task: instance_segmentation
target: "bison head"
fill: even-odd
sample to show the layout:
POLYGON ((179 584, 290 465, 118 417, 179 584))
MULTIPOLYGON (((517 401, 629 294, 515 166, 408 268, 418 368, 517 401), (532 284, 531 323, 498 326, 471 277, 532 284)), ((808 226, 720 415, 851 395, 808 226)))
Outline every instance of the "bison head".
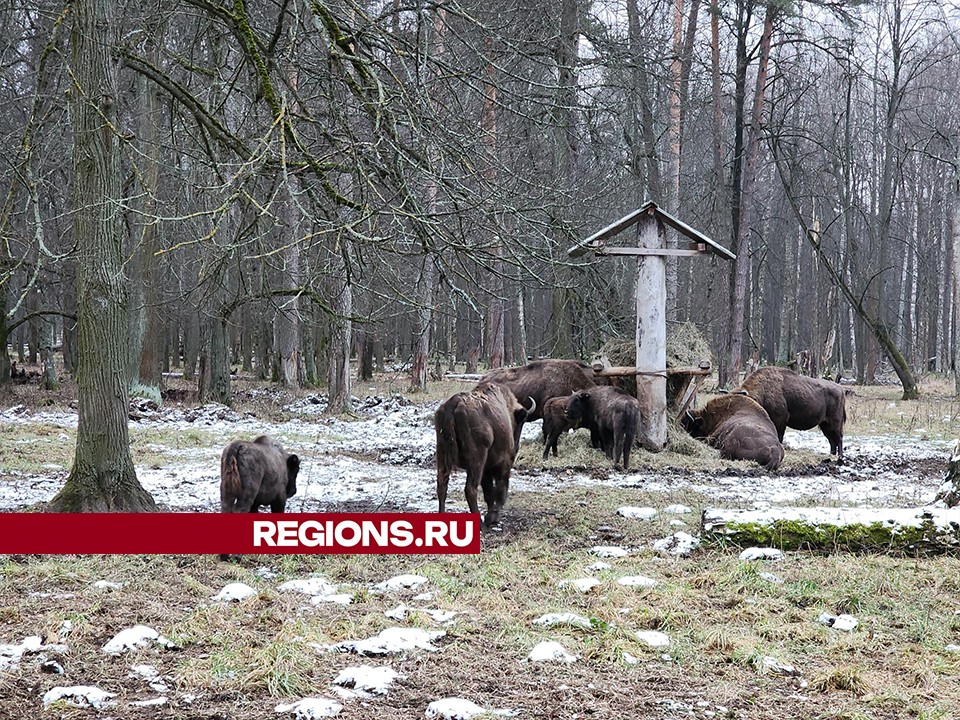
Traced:
POLYGON ((297 455, 291 454, 286 457, 287 478, 286 491, 287 498, 294 496, 297 491, 296 480, 300 466, 300 461, 297 455))
POLYGON ((565 410, 565 417, 574 427, 589 426, 591 422, 592 416, 591 395, 589 390, 583 390, 572 394, 565 410))
POLYGON ((706 436, 703 426, 703 420, 701 411, 697 410, 687 410, 681 419, 681 424, 690 435, 695 438, 702 438, 706 436))
POLYGON ((531 405, 529 409, 525 408, 519 401, 513 411, 514 425, 514 461, 519 450, 520 441, 520 437, 524 423, 531 417, 533 417, 536 411, 536 402, 533 397, 529 397, 531 405))

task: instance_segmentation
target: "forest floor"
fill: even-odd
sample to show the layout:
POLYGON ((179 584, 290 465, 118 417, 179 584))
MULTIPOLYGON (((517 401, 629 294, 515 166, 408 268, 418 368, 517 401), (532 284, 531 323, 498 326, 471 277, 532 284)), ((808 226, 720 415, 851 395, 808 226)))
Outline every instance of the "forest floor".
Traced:
MULTIPOLYGON (((946 382, 930 378, 921 401, 901 403, 896 386, 856 387, 848 398, 847 460, 838 466, 819 431, 787 432, 785 464, 777 473, 700 452, 633 453, 630 471, 615 470, 586 444, 585 431, 561 440, 559 458, 540 461, 539 421, 527 427, 500 530, 484 534, 480 556, 246 556, 234 565, 208 556, 0 556, 0 718, 187 718, 200 720, 296 717, 274 709, 310 696, 339 702, 341 718, 422 718, 435 700, 458 696, 496 712, 532 718, 820 718, 835 720, 960 717, 960 559, 790 552, 776 561, 741 561, 738 548, 696 550, 686 557, 660 553, 653 543, 680 530, 697 536, 702 508, 795 505, 916 506, 931 502, 945 471, 960 409, 946 382), (430 631, 432 639, 419 649, 371 658, 327 649, 336 643, 370 637, 392 626, 430 631), (139 623, 155 629, 174 644, 110 655, 101 649, 116 634, 139 623), (342 671, 364 665, 394 670, 397 678, 361 694, 333 683, 342 671), (101 710, 43 697, 57 686, 95 686, 110 694, 101 710), (334 591, 291 592, 284 582, 321 577, 353 599, 348 605, 316 600, 334 591), (556 641, 578 659, 569 663, 527 661, 527 654, 543 640, 556 641), (257 595, 233 604, 213 600, 226 584, 249 584, 257 595), (380 590, 375 585, 403 573, 423 577, 419 587, 380 590), (859 623, 850 633, 819 622, 823 613, 853 615, 859 623), (636 632, 653 630, 667 634, 669 646, 652 648, 636 632), (565 625, 534 624, 548 613, 574 613, 565 625), (625 557, 600 559, 593 547, 622 546, 625 557), (617 513, 624 505, 652 509, 643 520, 617 513), (589 579, 585 593, 560 581, 589 579)), ((138 399, 132 403, 131 446, 139 478, 164 510, 217 512, 220 450, 231 440, 269 432, 303 460, 298 495, 287 505, 290 512, 436 510, 432 414, 440 399, 464 386, 438 382, 427 396, 400 395, 402 377, 385 376, 356 388, 357 410, 349 417, 326 417, 324 397, 308 392, 290 393, 238 380, 234 408, 169 401, 158 408, 138 399)), ((25 384, 0 399, 0 508, 39 509, 61 487, 72 459, 76 422, 69 388, 51 395, 25 384)), ((452 510, 464 510, 460 472, 451 484, 452 510)))

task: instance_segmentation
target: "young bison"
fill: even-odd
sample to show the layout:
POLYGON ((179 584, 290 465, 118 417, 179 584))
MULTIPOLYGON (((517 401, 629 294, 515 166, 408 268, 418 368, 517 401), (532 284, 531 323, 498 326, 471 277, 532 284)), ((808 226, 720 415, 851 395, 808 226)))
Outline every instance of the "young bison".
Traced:
POLYGON ((584 390, 574 393, 569 399, 565 417, 577 427, 582 426, 590 428, 593 447, 600 447, 617 467, 622 456, 624 469, 629 469, 629 457, 640 417, 640 407, 636 399, 621 389, 609 386, 596 386, 588 390, 584 390))
POLYGON ((557 445, 559 437, 571 429, 579 426, 566 417, 566 412, 571 396, 552 398, 546 401, 543 408, 543 422, 542 426, 544 441, 543 461, 547 459, 551 448, 555 458, 558 454, 557 445))
POLYGON ((296 494, 296 478, 301 464, 297 455, 286 453, 279 443, 267 436, 259 436, 253 441, 234 441, 224 449, 221 459, 221 512, 229 513, 257 512, 260 506, 269 505, 273 513, 284 512, 286 500, 296 494))
POLYGON ((765 410, 756 401, 744 394, 722 395, 710 401, 700 410, 687 411, 682 421, 683 426, 694 437, 705 440, 712 446, 717 448, 724 459, 753 460, 771 470, 777 469, 783 460, 784 450, 778 438, 776 429, 765 410))
POLYGON ((441 404, 435 413, 437 482, 437 491, 439 512, 445 512, 449 476, 459 467, 466 471, 465 496, 470 512, 479 513, 478 490, 482 489, 487 508, 484 524, 489 527, 497 524, 507 496, 510 475, 517 452, 522 426, 536 410, 536 404, 533 400, 529 410, 522 405, 508 388, 501 385, 480 383, 474 390, 453 395, 441 404))
POLYGON ((843 434, 846 417, 845 406, 845 393, 842 387, 831 381, 803 376, 785 368, 772 366, 758 369, 746 378, 740 388, 745 391, 765 409, 776 429, 780 442, 782 442, 786 426, 800 431, 819 427, 830 444, 830 454, 836 454, 839 461, 843 459, 843 434))

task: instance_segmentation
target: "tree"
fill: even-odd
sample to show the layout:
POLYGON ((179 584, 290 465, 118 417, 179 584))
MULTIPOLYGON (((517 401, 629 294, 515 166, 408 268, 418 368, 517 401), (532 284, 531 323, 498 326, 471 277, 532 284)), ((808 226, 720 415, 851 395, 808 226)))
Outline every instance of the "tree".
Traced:
POLYGON ((115 39, 115 6, 111 0, 76 0, 71 38, 71 54, 74 85, 74 234, 77 244, 77 294, 78 326, 77 341, 78 427, 74 462, 64 487, 51 501, 50 510, 62 512, 143 511, 156 509, 153 499, 139 484, 130 454, 128 432, 127 325, 120 216, 121 183, 117 126, 117 70, 111 50, 115 39))

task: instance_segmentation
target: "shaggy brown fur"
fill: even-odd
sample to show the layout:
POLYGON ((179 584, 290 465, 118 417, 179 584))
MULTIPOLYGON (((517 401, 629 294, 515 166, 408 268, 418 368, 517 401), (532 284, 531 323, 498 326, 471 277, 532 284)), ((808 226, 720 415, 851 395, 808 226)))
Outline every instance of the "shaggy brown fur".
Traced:
POLYGON ((253 441, 234 441, 225 448, 221 457, 221 511, 225 513, 257 512, 260 506, 269 505, 272 512, 283 512, 288 498, 296 494, 296 479, 300 464, 298 456, 286 453, 281 445, 268 436, 259 436, 253 441))
POLYGON ((617 467, 622 456, 624 469, 629 469, 629 455, 633 445, 640 416, 640 406, 636 399, 619 388, 607 386, 596 386, 588 390, 584 390, 574 393, 567 404, 566 415, 567 419, 576 425, 590 428, 593 447, 600 447, 617 467))
POLYGON ((559 437, 571 429, 579 426, 566 417, 566 412, 571 396, 550 398, 544 403, 543 414, 543 426, 542 426, 544 441, 543 459, 546 460, 551 449, 555 458, 558 452, 557 444, 559 437))
POLYGON ((495 383, 506 386, 517 398, 524 399, 530 397, 536 402, 536 411, 529 417, 531 421, 541 418, 545 402, 554 397, 567 396, 579 390, 595 387, 594 375, 591 367, 576 360, 554 359, 543 359, 533 361, 524 366, 498 369, 490 371, 483 376, 481 383, 495 383))
POLYGON ((507 496, 510 475, 519 445, 519 439, 523 424, 534 411, 535 405, 528 411, 506 387, 498 384, 481 383, 474 390, 453 395, 441 404, 435 414, 435 425, 437 437, 437 492, 440 512, 444 512, 449 478, 458 466, 466 471, 465 494, 470 512, 479 513, 478 489, 482 487, 484 499, 487 506, 486 525, 491 526, 497 523, 507 496))
POLYGON ((843 459, 843 434, 846 417, 844 389, 839 385, 830 381, 803 376, 785 368, 771 366, 758 369, 745 379, 741 387, 765 409, 774 425, 781 443, 786 427, 804 431, 818 426, 830 443, 830 453, 843 459))
POLYGON ((729 394, 711 400, 700 410, 687 411, 682 422, 687 431, 695 437, 705 439, 712 446, 717 448, 724 459, 749 460, 754 461, 770 470, 776 470, 783 460, 784 452, 775 427, 764 409, 756 401, 744 394, 729 394))

